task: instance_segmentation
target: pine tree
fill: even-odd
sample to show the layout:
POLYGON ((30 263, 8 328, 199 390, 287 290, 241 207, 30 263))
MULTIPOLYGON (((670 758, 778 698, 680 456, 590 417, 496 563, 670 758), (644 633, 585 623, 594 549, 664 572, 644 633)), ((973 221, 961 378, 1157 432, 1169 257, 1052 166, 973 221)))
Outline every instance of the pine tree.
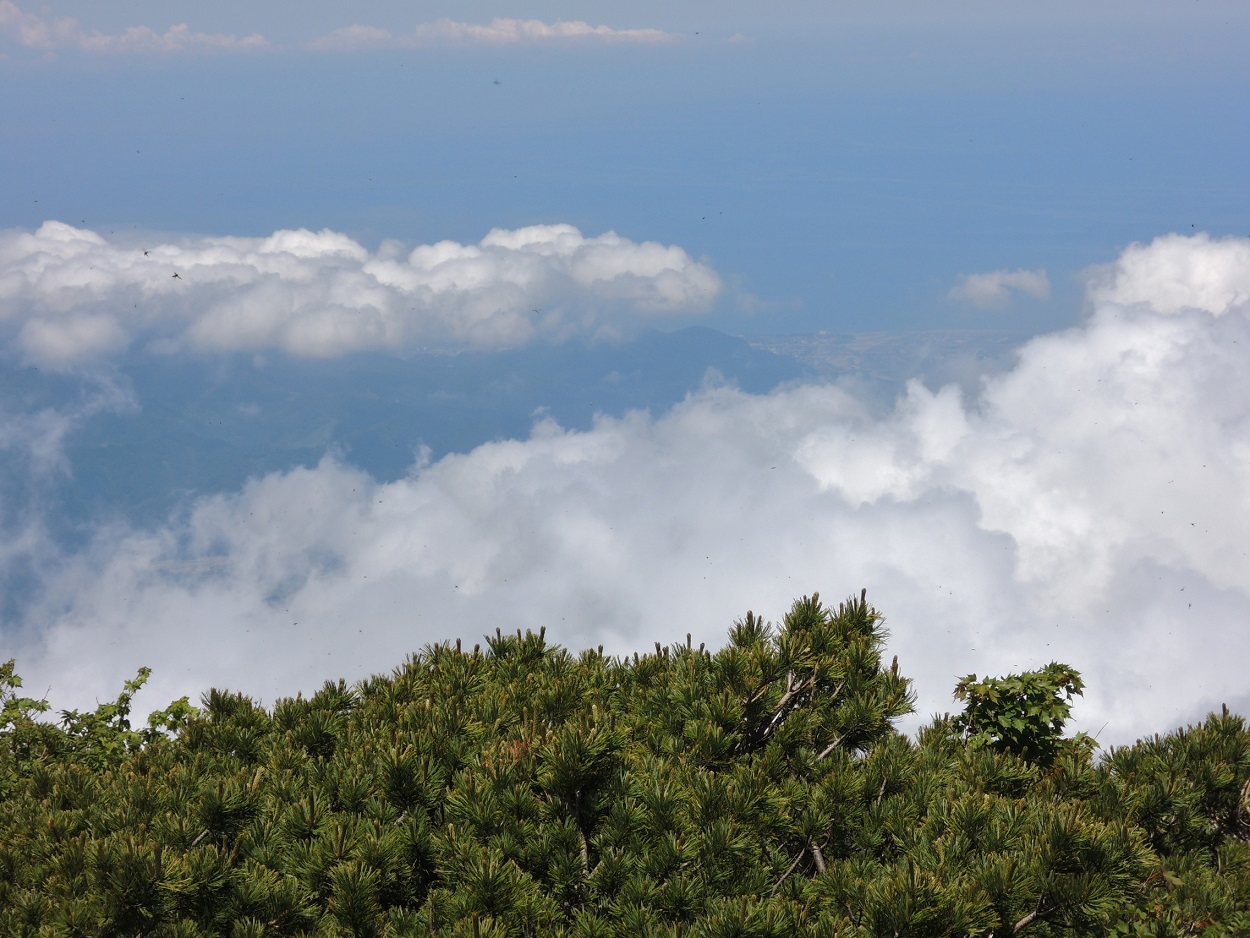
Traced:
POLYGON ((898 733, 892 723, 912 708, 909 684, 883 657, 887 632, 863 593, 833 608, 806 596, 776 626, 748 612, 717 651, 685 641, 619 660, 592 649, 575 656, 538 634, 497 632, 472 650, 446 643, 427 646, 394 671, 351 686, 339 680, 266 709, 241 693, 211 690, 196 708, 178 700, 139 731, 130 727, 130 701, 146 670, 98 710, 46 723, 47 702, 24 698, 12 661, 0 671, 0 934, 8 936, 579 936, 587 938, 638 936, 930 936, 1229 935, 1250 933, 1250 734, 1241 718, 1224 713, 1196 727, 1096 757, 1087 740, 1062 738, 1069 699, 1082 689, 1075 670, 1054 664, 1034 673, 959 683, 965 712, 936 719, 913 740, 898 733))

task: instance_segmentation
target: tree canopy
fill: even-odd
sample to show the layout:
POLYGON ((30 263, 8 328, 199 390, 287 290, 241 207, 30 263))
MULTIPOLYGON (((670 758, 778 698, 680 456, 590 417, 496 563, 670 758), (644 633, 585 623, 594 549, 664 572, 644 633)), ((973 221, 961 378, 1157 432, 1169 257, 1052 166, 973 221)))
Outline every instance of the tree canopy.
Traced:
POLYGON ((340 680, 266 708, 241 693, 211 689, 197 708, 178 700, 136 730, 130 724, 131 699, 149 673, 142 668, 114 702, 47 722, 48 702, 22 696, 14 662, 0 668, 0 934, 18 936, 520 936, 756 938, 775 936, 1234 935, 1250 933, 1250 734, 1242 718, 1224 711, 1195 726, 1096 756, 1092 740, 1062 736, 1070 702, 1083 689, 1077 671, 1058 662, 1022 675, 959 681, 963 713, 937 717, 912 740, 893 726, 913 705, 896 658, 886 667, 883 619, 862 594, 833 607, 806 596, 776 626, 748 612, 715 652, 687 640, 622 659, 548 644, 544 634, 496 632, 470 651, 458 642, 427 646, 394 671, 351 686, 340 680))

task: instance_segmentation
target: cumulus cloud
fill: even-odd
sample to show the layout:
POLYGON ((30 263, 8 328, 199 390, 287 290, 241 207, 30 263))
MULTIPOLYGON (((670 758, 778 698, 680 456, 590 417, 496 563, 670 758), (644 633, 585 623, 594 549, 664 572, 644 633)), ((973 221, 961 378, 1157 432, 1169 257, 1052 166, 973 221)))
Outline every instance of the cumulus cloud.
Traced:
POLYGON ((948 294, 949 299, 988 309, 1001 307, 1007 304, 1014 293, 1022 293, 1037 299, 1047 299, 1050 294, 1050 284, 1045 270, 1021 270, 1009 271, 1004 269, 990 272, 966 275, 948 294))
POLYGON ((333 356, 356 350, 440 344, 484 348, 517 345, 541 336, 616 335, 648 320, 707 311, 723 288, 717 273, 678 247, 630 240, 611 232, 588 238, 571 225, 541 225, 512 230, 494 229, 475 245, 444 241, 405 251, 390 242, 374 253, 345 235, 331 231, 285 230, 266 238, 204 237, 147 245, 113 242, 91 231, 50 220, 34 232, 0 231, 0 334, 32 362, 63 366, 124 348, 139 338, 159 341, 160 347, 229 350, 276 348, 301 356, 333 356))
POLYGON ((557 21, 549 23, 536 19, 494 18, 489 24, 474 24, 445 19, 419 25, 412 33, 396 34, 385 28, 360 25, 353 25, 336 30, 309 43, 309 48, 316 50, 349 51, 372 48, 415 48, 435 44, 469 44, 502 45, 566 42, 593 42, 659 44, 673 41, 677 36, 655 28, 637 28, 617 29, 603 25, 595 26, 583 21, 557 21))
POLYGON ((1123 252, 1116 262, 1093 272, 1090 292, 1094 301, 1101 304, 1144 305, 1164 313, 1174 313, 1184 309, 1200 309, 1219 316, 1250 301, 1250 239, 1236 238, 1213 239, 1204 232, 1192 236, 1170 235, 1159 238, 1147 245, 1135 243, 1123 252))
POLYGON ((147 26, 133 26, 115 35, 86 29, 75 18, 61 17, 50 19, 24 11, 10 0, 0 0, 0 35, 7 35, 22 46, 32 50, 49 51, 70 49, 93 53, 118 54, 137 54, 258 50, 268 47, 268 41, 258 33, 242 36, 193 32, 187 24, 175 24, 161 34, 147 26))
MULTIPOLYGON (((1085 673, 1089 692, 1078 708, 1078 726, 1116 743, 1200 717, 1208 707, 1245 700, 1246 623, 1250 614, 1250 310, 1245 302, 1204 309, 1206 280, 1182 303, 1175 279, 1157 283, 1160 306, 1150 303, 1156 268, 1125 263, 1114 283, 1131 304, 1100 300, 1084 326, 1026 342, 1015 365, 967 400, 955 386, 932 390, 914 382, 885 418, 837 386, 807 385, 757 395, 711 386, 665 414, 603 419, 582 433, 540 421, 529 436, 414 465, 409 477, 384 485, 339 460, 253 480, 241 491, 206 498, 156 531, 101 530, 90 549, 44 565, 41 595, 23 611, 19 669, 63 707, 108 698, 140 663, 156 666, 150 705, 213 685, 241 688, 266 698, 391 667, 428 641, 545 625, 554 639, 576 648, 600 643, 619 654, 693 633, 695 641, 721 642, 728 623, 749 608, 778 618, 796 595, 820 588, 831 602, 863 586, 885 613, 902 669, 917 680, 920 718, 951 707, 950 689, 966 672, 1005 673, 1063 659, 1085 673)), ((1188 266, 1234 275, 1225 243, 1194 238, 1150 246, 1190 254, 1188 266)))

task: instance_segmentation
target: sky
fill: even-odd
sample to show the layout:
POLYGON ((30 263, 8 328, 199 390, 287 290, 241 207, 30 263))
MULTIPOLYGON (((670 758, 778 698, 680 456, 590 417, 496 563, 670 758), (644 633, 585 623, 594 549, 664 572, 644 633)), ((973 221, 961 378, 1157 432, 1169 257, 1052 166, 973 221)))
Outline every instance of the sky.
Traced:
POLYGON ((648 4, 332 4, 0 3, 0 590, 0 653, 59 708, 109 699, 142 664, 153 667, 148 706, 226 685, 265 699, 392 668, 427 642, 544 625, 556 642, 626 653, 692 635, 714 645, 748 608, 778 620, 794 597, 817 590, 833 603, 866 586, 917 693, 917 721, 949 708, 956 679, 1067 661, 1087 677, 1077 725, 1113 744, 1194 720, 1222 702, 1250 711, 1244 675, 1250 580, 1243 530, 1250 529, 1250 189, 1246 179, 1249 10, 1235 3, 938 3, 648 4), (934 335, 1015 335, 1011 358, 951 385, 935 369, 874 396, 855 373, 831 382, 727 339, 813 333, 934 335))

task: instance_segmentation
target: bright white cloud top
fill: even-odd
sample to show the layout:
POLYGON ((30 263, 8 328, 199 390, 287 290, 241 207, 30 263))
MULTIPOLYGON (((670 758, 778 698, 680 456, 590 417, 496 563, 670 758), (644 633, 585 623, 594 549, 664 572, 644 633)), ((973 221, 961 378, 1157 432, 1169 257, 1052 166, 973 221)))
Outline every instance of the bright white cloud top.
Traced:
POLYGON ((611 232, 589 238, 570 225, 542 225, 513 230, 494 229, 475 245, 444 241, 407 250, 391 241, 373 253, 345 235, 330 231, 286 230, 265 238, 201 237, 145 246, 111 241, 92 231, 49 221, 33 232, 0 232, 0 327, 30 361, 59 367, 126 348, 137 339, 158 340, 158 347, 222 350, 281 349, 295 355, 327 357, 364 349, 397 349, 436 344, 489 348, 520 344, 539 336, 618 335, 645 321, 707 311, 723 289, 721 279, 708 264, 693 260, 681 247, 633 241, 611 232))
POLYGON ((361 25, 353 25, 336 30, 308 44, 308 48, 320 51, 352 51, 375 48, 416 48, 436 44, 473 44, 496 45, 541 44, 557 42, 591 42, 655 44, 671 42, 677 38, 674 34, 653 28, 636 28, 618 29, 602 25, 594 26, 584 21, 556 21, 549 23, 536 19, 496 18, 485 24, 474 24, 446 19, 419 25, 411 33, 397 34, 385 28, 361 25))
MULTIPOLYGON (((696 641, 720 642, 730 621, 750 608, 776 617, 798 594, 821 588, 832 601, 865 585, 887 617, 903 670, 917 680, 920 716, 950 707, 950 688, 967 671, 1003 673, 1063 659, 1085 673, 1089 690, 1078 711, 1080 727, 1117 743, 1194 718, 1223 701, 1245 710, 1250 592, 1250 305, 1242 288, 1250 274, 1250 256, 1237 241, 1171 237, 1129 248, 1090 294, 1095 308, 1084 326, 1028 341, 1013 369, 987 382, 975 399, 914 384, 884 419, 835 386, 800 386, 757 396, 711 387, 665 414, 605 419, 584 433, 540 422, 529 439, 499 442, 414 467, 408 478, 382 485, 341 461, 257 479, 238 492, 205 499, 158 531, 100 530, 90 551, 59 557, 30 532, 25 555, 37 557, 42 597, 24 614, 28 647, 15 649, 26 681, 65 707, 108 698, 141 663, 155 666, 150 704, 223 684, 271 697, 391 667, 425 642, 507 628, 546 626, 556 641, 623 652, 694 633, 696 641)), ((332 244, 358 269, 367 262, 336 236, 299 236, 333 257, 332 244)), ((420 269, 471 250, 451 245, 405 266, 420 269)), ((302 270, 297 251, 283 251, 292 270, 302 270)))
POLYGON ((987 309, 1005 306, 1017 292, 1038 299, 1047 299, 1050 294, 1050 282, 1045 270, 1031 270, 1019 269, 1014 271, 1000 270, 984 273, 965 275, 957 285, 949 291, 947 298, 987 309))
POLYGON ((1099 270, 1092 286, 1092 297, 1098 304, 1143 305, 1169 314, 1190 308, 1204 310, 1217 317, 1250 303, 1250 239, 1236 238, 1212 239, 1204 232, 1189 237, 1173 234, 1157 239, 1149 245, 1135 244, 1128 248, 1115 263, 1099 270))

